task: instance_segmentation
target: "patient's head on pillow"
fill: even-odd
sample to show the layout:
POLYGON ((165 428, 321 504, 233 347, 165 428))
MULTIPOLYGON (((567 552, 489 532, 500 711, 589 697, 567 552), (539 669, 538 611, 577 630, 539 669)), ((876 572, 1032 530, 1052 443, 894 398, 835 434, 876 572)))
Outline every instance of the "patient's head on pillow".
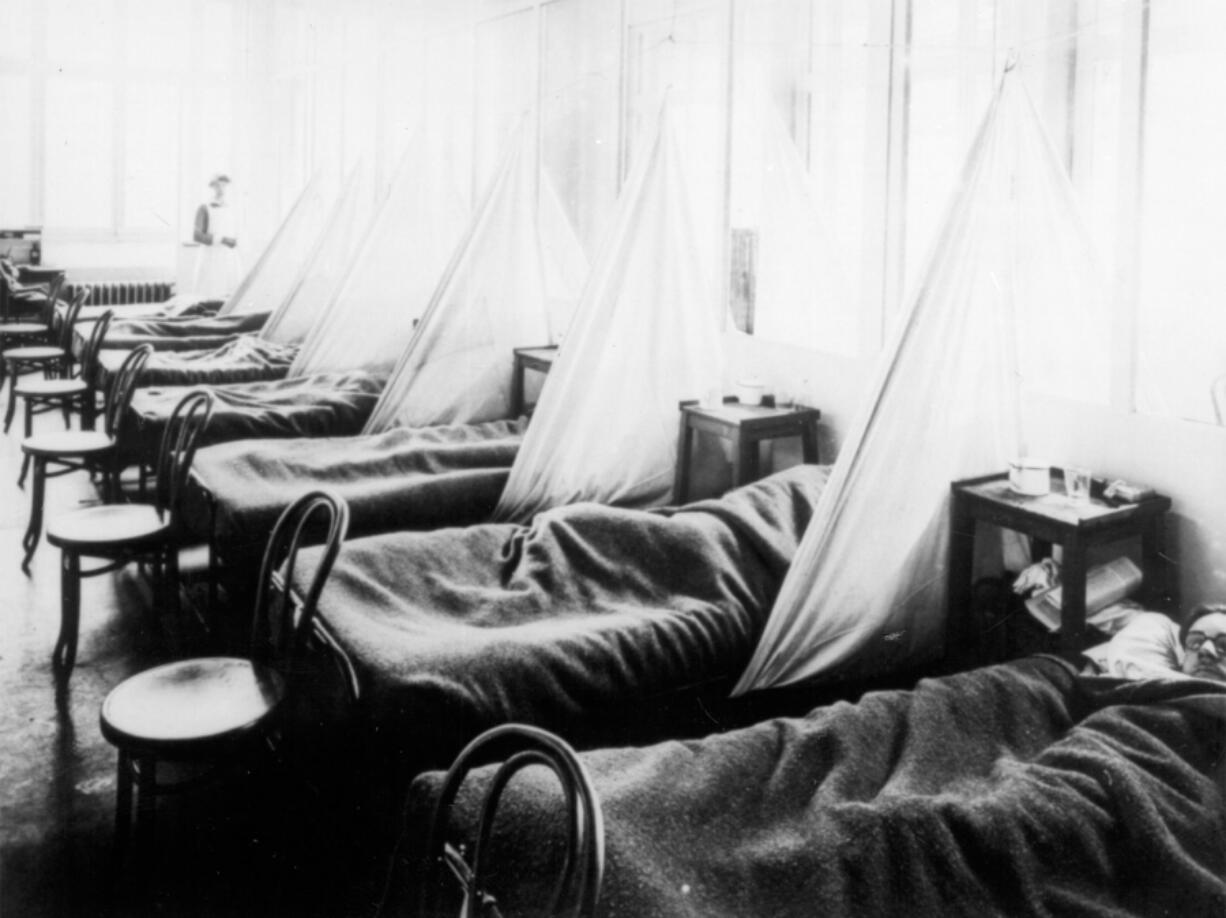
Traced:
POLYGON ((1202 603, 1192 609, 1185 618, 1180 629, 1180 642, 1185 652, 1181 670, 1188 675, 1226 682, 1226 603, 1202 603))

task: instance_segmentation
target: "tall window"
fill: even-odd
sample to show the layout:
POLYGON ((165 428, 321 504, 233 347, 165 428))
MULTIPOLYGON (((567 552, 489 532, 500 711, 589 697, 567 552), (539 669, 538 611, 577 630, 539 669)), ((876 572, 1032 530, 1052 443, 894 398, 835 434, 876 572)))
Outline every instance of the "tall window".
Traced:
POLYGON ((1226 148, 1226 59, 1221 50, 1221 37, 1226 34, 1226 5, 1208 0, 1163 0, 1151 4, 1143 129, 1139 312, 1137 327, 1137 401, 1139 410, 1203 421, 1215 420, 1209 389, 1214 379, 1226 373, 1226 307, 1223 303, 1226 275, 1222 251, 1226 235, 1226 170, 1222 166, 1222 153, 1226 148))

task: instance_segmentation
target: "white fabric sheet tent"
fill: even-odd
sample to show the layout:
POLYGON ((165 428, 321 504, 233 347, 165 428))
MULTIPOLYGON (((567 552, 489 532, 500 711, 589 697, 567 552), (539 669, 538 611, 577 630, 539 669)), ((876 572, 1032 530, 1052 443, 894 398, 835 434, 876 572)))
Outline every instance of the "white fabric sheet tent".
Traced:
POLYGON ((260 336, 274 344, 289 344, 303 341, 331 302, 351 262, 371 217, 372 193, 369 184, 368 170, 358 166, 352 171, 328 216, 311 252, 307 255, 283 296, 280 304, 261 329, 260 336))
POLYGON ((950 481, 1000 471, 1011 456, 1025 454, 1020 403, 1029 390, 1076 391, 1081 398, 1106 393, 1109 369, 1080 344, 1107 327, 1107 287, 1100 273, 1066 173, 1016 72, 1007 71, 967 159, 960 183, 920 287, 883 355, 875 382, 842 447, 831 478, 736 693, 840 673, 880 671, 899 659, 921 660, 941 652, 945 626, 950 481))
POLYGON ((753 183, 747 181, 740 200, 734 203, 733 222, 755 228, 757 239, 755 276, 753 333, 761 338, 786 342, 812 342, 823 350, 850 355, 857 352, 859 315, 841 262, 842 254, 823 218, 808 170, 776 107, 767 100, 760 106, 746 106, 747 113, 759 113, 744 136, 738 135, 733 142, 744 148, 739 158, 752 164, 753 183))
POLYGON ((337 194, 336 182, 323 173, 316 173, 307 183, 269 243, 219 311, 219 315, 239 315, 274 311, 281 305, 287 291, 293 287, 317 241, 326 228, 337 194))
POLYGON ((550 507, 587 500, 634 507, 665 503, 672 492, 680 400, 701 398, 722 384, 721 323, 716 286, 698 251, 685 170, 670 107, 664 106, 650 144, 639 158, 620 198, 612 229, 599 253, 559 355, 550 372, 495 515, 502 519, 522 520, 550 507))
POLYGON ((364 431, 371 435, 392 428, 482 422, 509 417, 513 348, 555 344, 577 303, 588 268, 583 250, 547 177, 539 170, 536 133, 526 122, 509 148, 446 271, 440 280, 408 347, 398 363, 364 431))
POLYGON ((431 164, 423 152, 424 144, 411 142, 346 274, 341 285, 303 343, 288 376, 292 377, 360 369, 389 375, 410 341, 415 322, 420 318, 466 226, 466 209, 444 174, 443 164, 431 164))

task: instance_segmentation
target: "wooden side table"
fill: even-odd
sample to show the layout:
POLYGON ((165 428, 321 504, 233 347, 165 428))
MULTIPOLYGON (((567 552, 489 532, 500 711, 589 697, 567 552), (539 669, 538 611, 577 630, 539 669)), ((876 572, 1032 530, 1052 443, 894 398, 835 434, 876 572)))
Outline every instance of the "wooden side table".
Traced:
POLYGON ((528 369, 548 374, 557 356, 558 350, 556 346, 518 348, 513 349, 514 362, 511 385, 510 403, 512 416, 517 417, 525 413, 527 407, 525 403, 525 375, 528 369))
POLYGON ((1158 606, 1170 608, 1174 605, 1172 578, 1165 557, 1165 516, 1171 506, 1170 498, 1155 494, 1136 503, 1112 503, 1102 499, 1103 482, 1095 480, 1090 503, 1078 504, 1066 498, 1062 473, 1053 469, 1052 494, 1027 497, 1011 490, 1006 473, 954 482, 951 486, 951 533, 948 578, 949 597, 948 648, 951 652, 971 647, 974 636, 971 602, 975 534, 978 523, 995 524, 1030 537, 1035 560, 1050 556, 1053 543, 1063 547, 1061 624, 1058 637, 1061 653, 1078 653, 1085 647, 1087 554, 1089 549, 1134 537, 1140 538, 1143 576, 1142 596, 1158 606))
POLYGON ((673 501, 683 504, 689 500, 690 470, 695 430, 711 433, 729 440, 732 446, 734 487, 754 481, 760 476, 758 446, 762 441, 797 436, 801 438, 804 463, 819 463, 817 427, 821 414, 820 410, 806 407, 784 408, 741 404, 732 396, 717 407, 705 407, 695 400, 680 403, 681 414, 673 501))

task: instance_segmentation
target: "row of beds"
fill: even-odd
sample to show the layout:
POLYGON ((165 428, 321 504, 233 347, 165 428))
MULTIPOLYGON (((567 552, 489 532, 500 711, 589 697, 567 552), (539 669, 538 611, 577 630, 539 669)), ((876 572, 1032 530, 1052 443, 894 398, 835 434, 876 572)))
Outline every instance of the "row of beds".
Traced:
MULTIPOLYGON (((346 696, 347 742, 358 737, 403 819, 379 911, 388 916, 455 908, 428 901, 448 860, 439 838, 475 836, 486 817, 483 795, 495 785, 503 795, 479 881, 468 875, 470 897, 497 894, 501 914, 546 914, 560 860, 577 861, 574 820, 559 818, 578 794, 544 768, 528 769, 507 785, 496 763, 477 768, 460 786, 448 763, 505 759, 507 750, 478 751, 473 741, 519 723, 561 739, 598 828, 595 891, 567 893, 571 913, 619 915, 962 914, 1226 914, 1226 694, 1200 680, 1129 682, 1082 674, 1055 657, 1035 657, 918 681, 795 714, 670 731, 668 711, 717 710, 752 653, 772 604, 828 479, 826 467, 799 465, 714 499, 646 512, 586 503, 547 510, 525 525, 489 522, 526 426, 523 419, 357 436, 383 381, 357 371, 319 379, 257 381, 214 389, 215 412, 195 460, 182 518, 222 559, 228 589, 239 596, 254 572, 246 568, 281 510, 304 491, 326 485, 349 502, 351 529, 317 605, 317 640, 346 696)), ((230 380, 174 377, 178 341, 161 350, 153 386, 137 390, 126 434, 138 456, 150 455, 184 386, 230 380)), ((126 324, 109 342, 124 349, 167 334, 166 319, 126 324)), ((305 592, 322 550, 307 548, 287 589, 305 592)), ((184 337, 201 336, 203 325, 175 321, 184 337)))

